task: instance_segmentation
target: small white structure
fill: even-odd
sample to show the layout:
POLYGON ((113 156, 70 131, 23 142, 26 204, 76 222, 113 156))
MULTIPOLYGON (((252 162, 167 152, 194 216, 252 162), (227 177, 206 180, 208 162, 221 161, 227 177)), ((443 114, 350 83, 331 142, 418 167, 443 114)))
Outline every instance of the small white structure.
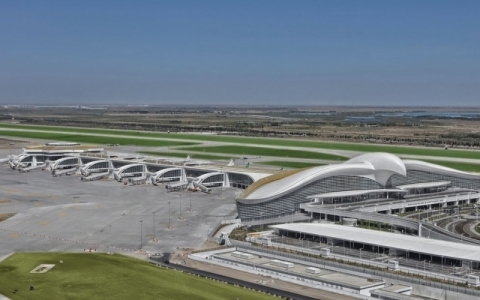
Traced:
POLYGON ((326 257, 330 256, 330 248, 324 248, 320 249, 320 252, 322 256, 328 256, 326 257))
POLYGON ((343 219, 342 217, 343 225, 348 226, 357 226, 357 219, 353 218, 348 218, 344 217, 343 219))
POLYGON ((271 260, 270 263, 275 266, 285 268, 293 268, 294 266, 294 264, 293 263, 279 260, 274 259, 276 260, 271 260))
POLYGON ((479 286, 480 286, 480 280, 479 276, 472 275, 468 275, 468 284, 476 287, 479 286))
POLYGON ((252 255, 247 253, 235 251, 234 253, 233 251, 231 255, 234 257, 248 260, 252 259, 255 257, 252 255))
POLYGON ((41 264, 35 268, 34 269, 30 271, 30 273, 35 274, 35 273, 40 274, 48 272, 51 269, 56 265, 54 264, 41 264))
POLYGON ((399 269, 399 262, 395 260, 388 260, 388 264, 387 265, 389 270, 391 270, 398 271, 399 269))
POLYGON ((320 269, 312 267, 306 267, 305 272, 311 274, 318 274, 322 271, 320 269))

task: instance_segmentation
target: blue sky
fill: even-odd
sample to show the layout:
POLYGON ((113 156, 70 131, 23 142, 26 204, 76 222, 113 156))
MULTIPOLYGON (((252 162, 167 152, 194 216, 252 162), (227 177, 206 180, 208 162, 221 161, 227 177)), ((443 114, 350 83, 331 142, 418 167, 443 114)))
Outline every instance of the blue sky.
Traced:
POLYGON ((336 105, 480 105, 480 1, 360 1, 283 1, 277 0, 231 1, 0 1, 0 104, 53 104, 145 104, 336 105))

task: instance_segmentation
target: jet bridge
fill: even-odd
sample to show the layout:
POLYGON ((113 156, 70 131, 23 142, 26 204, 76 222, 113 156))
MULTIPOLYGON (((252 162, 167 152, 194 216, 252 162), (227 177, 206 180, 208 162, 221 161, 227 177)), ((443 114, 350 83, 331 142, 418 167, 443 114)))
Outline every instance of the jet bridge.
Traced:
POLYGON ((9 163, 10 168, 19 170, 19 172, 29 172, 30 170, 42 168, 46 167, 46 163, 40 159, 39 161, 35 155, 23 154, 19 154, 21 155, 11 157, 11 158, 8 163, 9 163))
POLYGON ((64 175, 70 175, 74 174, 78 171, 79 167, 78 166, 76 167, 61 169, 57 169, 52 171, 52 176, 55 177, 61 176, 64 175))
POLYGON ((169 192, 176 191, 180 190, 185 189, 188 187, 189 183, 188 181, 180 181, 176 182, 170 183, 165 186, 166 188, 169 192))
POLYGON ((35 169, 39 169, 41 168, 43 169, 48 165, 44 162, 37 162, 35 161, 25 167, 21 166, 17 167, 19 172, 23 173, 24 172, 28 172, 35 169))
MULTIPOLYGON (((14 155, 9 157, 8 163, 11 169, 16 169, 19 167, 28 167, 33 162, 34 158, 35 157, 27 154, 21 154, 19 155, 14 155)), ((35 160, 36 162, 36 157, 35 160)))

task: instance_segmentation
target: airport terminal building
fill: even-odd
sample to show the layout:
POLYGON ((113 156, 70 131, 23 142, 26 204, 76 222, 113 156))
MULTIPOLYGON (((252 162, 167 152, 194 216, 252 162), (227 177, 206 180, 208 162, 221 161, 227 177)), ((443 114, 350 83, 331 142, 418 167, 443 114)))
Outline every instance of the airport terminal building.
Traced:
POLYGON ((371 199, 400 199, 416 194, 429 194, 442 192, 451 189, 461 189, 478 193, 480 189, 480 176, 417 160, 403 160, 394 155, 386 153, 368 153, 353 158, 341 164, 323 166, 291 171, 275 174, 257 181, 244 191, 236 201, 239 215, 243 222, 282 217, 300 211, 300 203, 319 202, 327 204, 337 204, 354 203, 371 199))

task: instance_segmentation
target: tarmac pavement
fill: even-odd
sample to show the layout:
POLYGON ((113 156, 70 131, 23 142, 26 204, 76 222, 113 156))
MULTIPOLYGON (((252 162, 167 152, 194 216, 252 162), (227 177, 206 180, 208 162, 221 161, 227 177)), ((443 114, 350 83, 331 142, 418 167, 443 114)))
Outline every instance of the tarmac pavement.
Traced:
POLYGON ((148 252, 172 252, 178 247, 198 247, 206 240, 207 236, 222 219, 232 219, 236 217, 235 194, 237 189, 223 189, 223 197, 220 197, 220 190, 213 190, 211 194, 185 191, 168 193, 164 186, 142 185, 125 185, 113 180, 103 180, 83 183, 78 175, 54 177, 49 172, 37 170, 26 173, 20 173, 0 164, 0 214, 15 213, 14 216, 0 223, 0 257, 19 251, 63 251, 74 252, 88 250, 119 252, 136 252, 142 247, 148 252), (190 196, 192 210, 190 212, 190 196))

